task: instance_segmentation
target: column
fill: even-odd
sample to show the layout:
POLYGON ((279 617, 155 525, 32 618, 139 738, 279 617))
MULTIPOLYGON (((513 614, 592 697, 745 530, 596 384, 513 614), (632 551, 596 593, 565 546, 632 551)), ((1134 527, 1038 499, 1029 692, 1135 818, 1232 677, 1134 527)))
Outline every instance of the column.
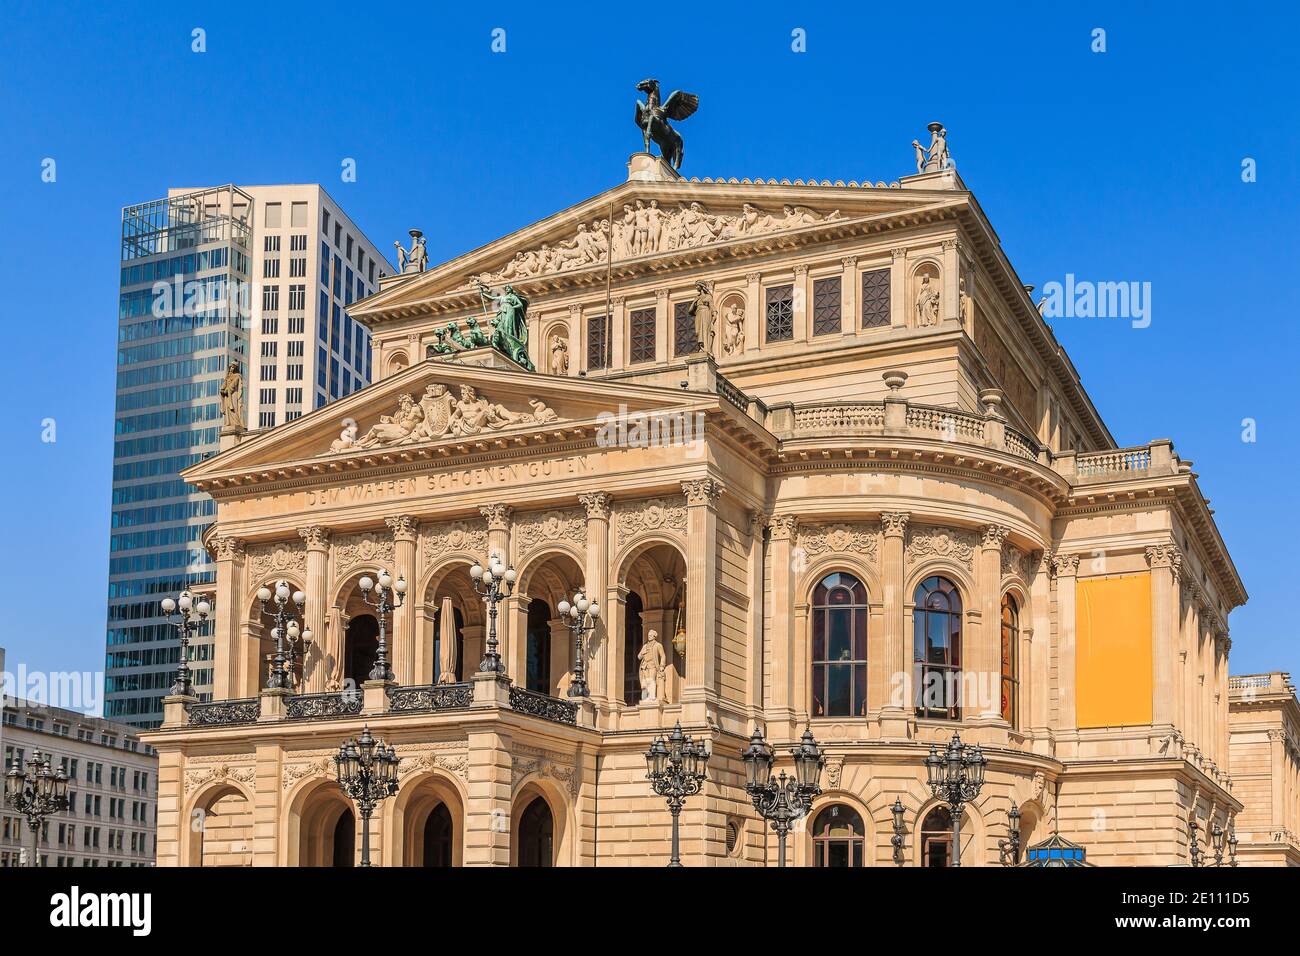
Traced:
POLYGON ((1045 742, 1049 739, 1050 716, 1050 656, 1051 626, 1050 615, 1051 597, 1050 593, 1052 560, 1053 556, 1050 550, 1045 550, 1040 554, 1036 573, 1031 584, 1030 598, 1033 628, 1031 673, 1022 676, 1022 680, 1028 679, 1031 686, 1028 711, 1029 717, 1028 726, 1032 729, 1035 739, 1035 752, 1044 752, 1038 748, 1039 739, 1045 742))
MULTIPOLYGON (((511 559, 510 542, 510 525, 512 508, 503 502, 480 506, 480 512, 487 521, 489 562, 494 554, 503 563, 508 565, 511 559)), ((499 613, 497 620, 498 653, 504 662, 509 661, 509 653, 513 637, 510 633, 510 614, 499 613)), ((481 656, 472 660, 467 660, 466 675, 476 671, 481 661, 481 656)), ((481 652, 486 653, 488 635, 486 618, 481 652)), ((523 682, 523 675, 505 672, 519 682, 523 682)), ((498 611, 506 611, 508 604, 498 605, 498 611)))
POLYGON ((607 709, 611 700, 618 699, 618 693, 611 685, 614 669, 609 655, 619 650, 610 647, 611 624, 608 616, 615 611, 610 605, 609 570, 609 536, 612 496, 603 490, 579 495, 579 500, 586 513, 586 565, 584 569, 586 593, 606 605, 594 629, 587 637, 588 656, 587 677, 591 697, 600 709, 607 709))
POLYGON ((907 277, 906 260, 907 250, 903 247, 896 247, 891 250, 890 288, 890 309, 891 327, 899 328, 907 326, 907 277))
POLYGON ((1187 610, 1184 625, 1183 684, 1183 711, 1181 728, 1186 746, 1199 748, 1197 725, 1199 712, 1197 695, 1198 673, 1197 659, 1200 623, 1199 605, 1200 601, 1199 586, 1189 579, 1183 579, 1187 595, 1187 610))
POLYGON ((240 539, 227 536, 215 536, 209 543, 209 549, 216 559, 216 584, 213 633, 213 700, 221 700, 242 697, 240 682, 241 657, 240 636, 242 629, 244 610, 241 599, 245 589, 243 580, 245 560, 244 542, 240 539))
POLYGON ((1181 566, 1181 554, 1172 544, 1147 547, 1146 558, 1151 570, 1152 604, 1152 644, 1153 680, 1152 722, 1154 727, 1173 726, 1175 715, 1173 670, 1176 647, 1175 637, 1178 617, 1179 573, 1181 566))
POLYGON ((904 608, 906 601, 904 571, 905 533, 911 517, 908 512, 886 512, 881 515, 883 538, 881 557, 882 601, 884 606, 883 629, 885 696, 881 712, 882 733, 890 737, 905 736, 913 693, 912 682, 914 678, 904 627, 904 608))
MULTIPOLYGON (((975 702, 974 715, 979 719, 1003 722, 1000 710, 1001 682, 1001 572, 1002 550, 1010 529, 996 525, 989 525, 982 529, 981 544, 978 556, 977 586, 980 594, 981 624, 976 641, 967 645, 977 652, 973 656, 967 650, 965 668, 973 669, 978 677, 978 698, 975 702)), ((968 712, 963 701, 963 714, 968 712)), ((964 689, 970 685, 963 681, 964 689)))
POLYGON ((947 239, 941 243, 943 264, 942 287, 942 320, 960 320, 960 313, 958 282, 960 270, 959 261, 959 242, 955 239, 947 239))
POLYGON ((1077 725, 1075 672, 1076 650, 1076 593, 1077 571, 1081 556, 1058 554, 1052 560, 1057 580, 1057 632, 1058 638, 1057 671, 1059 718, 1059 729, 1074 729, 1077 725))
POLYGON ((1287 782, 1288 764, 1286 760, 1286 744, 1283 730, 1274 728, 1267 731, 1270 752, 1269 761, 1271 790, 1270 795, 1270 830, 1274 832, 1287 828, 1287 782))
POLYGON ((324 650, 327 631, 326 627, 328 595, 328 567, 330 530, 319 525, 298 529, 299 536, 304 540, 306 548, 306 570, 305 591, 307 598, 304 614, 304 625, 312 632, 314 645, 304 662, 304 678, 305 690, 309 693, 321 693, 325 691, 328 676, 324 650))
POLYGON ((668 293, 667 289, 659 289, 655 291, 656 303, 656 323, 655 360, 657 364, 662 364, 670 360, 673 354, 673 323, 669 308, 668 293))
POLYGON ((809 289, 808 272, 807 265, 795 265, 792 293, 793 321, 792 342, 808 342, 811 338, 810 303, 811 297, 809 289))
POLYGON ((797 532, 798 520, 796 514, 774 514, 767 520, 770 531, 769 555, 772 587, 771 647, 770 713, 773 720, 793 721, 792 691, 794 636, 794 595, 793 546, 797 532))
POLYGON ((746 277, 746 298, 745 351, 747 355, 762 345, 765 320, 765 311, 761 293, 761 272, 749 272, 746 277))
MULTIPOLYGON (((763 675, 763 529, 761 512, 752 508, 747 512, 749 543, 747 559, 747 573, 749 602, 746 621, 748 636, 746 644, 746 714, 753 720, 763 709, 762 685, 763 675)), ((672 634, 666 634, 664 640, 670 643, 672 634)), ((671 644, 668 648, 671 655, 671 644)))
POLYGON ((529 595, 516 591, 500 605, 501 616, 499 622, 509 619, 509 630, 512 635, 517 635, 517 639, 510 642, 509 648, 502 648, 503 660, 509 674, 518 686, 527 687, 528 676, 527 671, 528 615, 529 595))
POLYGON ((622 370, 626 365, 625 331, 626 321, 625 296, 619 295, 612 297, 608 331, 610 339, 609 344, 609 367, 614 370, 622 370))
POLYGON ((861 327, 861 319, 859 303, 860 281, 857 271, 857 256, 847 256, 841 258, 842 271, 841 278, 841 298, 842 336, 853 336, 861 327))
POLYGON ((418 578, 416 562, 418 530, 418 520, 412 516, 401 515, 384 518, 394 540, 395 566, 391 572, 395 578, 403 575, 408 585, 408 591, 401 606, 393 610, 393 629, 391 663, 397 684, 417 684, 416 647, 419 636, 417 613, 417 596, 414 592, 418 578))
MULTIPOLYGON (((711 478, 682 481, 682 487, 687 503, 687 634, 686 677, 682 703, 705 702, 712 689, 716 651, 716 618, 717 552, 716 541, 717 525, 716 502, 724 487, 719 482, 711 478)), ((701 719, 706 715, 699 713, 694 719, 701 719)))

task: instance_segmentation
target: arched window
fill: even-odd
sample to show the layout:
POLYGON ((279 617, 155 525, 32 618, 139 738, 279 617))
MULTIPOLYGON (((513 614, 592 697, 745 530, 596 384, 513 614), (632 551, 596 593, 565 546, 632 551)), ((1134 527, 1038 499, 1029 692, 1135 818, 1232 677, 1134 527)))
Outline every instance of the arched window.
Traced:
POLYGON ((545 799, 537 796, 522 813, 519 824, 519 837, 520 841, 518 863, 519 867, 551 867, 553 863, 553 819, 550 808, 545 799))
POLYGON ((376 662, 378 650, 378 623, 375 617, 366 613, 353 618, 346 627, 345 678, 354 682, 351 686, 359 687, 369 679, 370 672, 376 662))
POLYGON ((926 579, 917 587, 914 597, 914 673, 917 717, 960 719, 962 608, 961 597, 955 585, 946 578, 935 576, 926 579))
POLYGON ((624 666, 623 679, 624 703, 629 706, 637 706, 640 702, 639 662, 638 657, 644 641, 642 619, 643 603, 641 597, 633 590, 627 594, 624 610, 624 647, 623 662, 624 666))
POLYGON ((1019 624, 1019 609, 1016 599, 1009 593, 1003 596, 1001 606, 1001 716, 1015 729, 1018 725, 1018 656, 1020 631, 1019 624))
POLYGON ((843 805, 831 805, 822 810, 815 819, 813 826, 814 865, 818 867, 860 867, 864 865, 865 832, 861 816, 851 808, 843 805))
POLYGON ((544 600, 534 599, 529 602, 527 616, 527 661, 526 686, 528 690, 549 695, 552 689, 550 672, 551 652, 550 607, 544 600))
POLYGON ((867 659, 867 595, 865 587, 856 577, 837 571, 821 579, 813 594, 812 623, 812 716, 862 716, 866 715, 867 659))
POLYGON ((952 833, 952 815, 946 807, 937 807, 927 814, 921 826, 921 866, 926 867, 951 867, 952 833))

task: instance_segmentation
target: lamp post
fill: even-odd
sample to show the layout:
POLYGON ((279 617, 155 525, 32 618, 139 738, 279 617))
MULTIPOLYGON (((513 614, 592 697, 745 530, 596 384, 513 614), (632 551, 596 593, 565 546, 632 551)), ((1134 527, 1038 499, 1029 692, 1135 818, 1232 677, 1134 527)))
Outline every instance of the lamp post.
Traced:
POLYGON ((302 630, 298 619, 302 614, 305 602, 305 593, 299 590, 291 594, 288 582, 280 579, 273 589, 265 585, 256 593, 264 616, 274 619, 275 623, 271 633, 276 646, 267 687, 273 689, 290 689, 294 683, 297 639, 302 638, 305 658, 306 648, 313 636, 310 628, 302 630), (291 599, 296 612, 290 606, 291 599))
POLYGON ((517 574, 513 567, 503 564, 498 555, 492 554, 486 568, 477 561, 470 569, 470 575, 476 591, 488 605, 489 627, 485 652, 479 667, 480 672, 496 673, 505 678, 506 672, 498 652, 497 621, 499 603, 510 596, 517 574))
POLYGON ((1191 866, 1195 868, 1202 866, 1202 854, 1199 842, 1199 825, 1193 812, 1188 824, 1189 846, 1189 851, 1191 866))
POLYGON ((393 747, 384 745, 382 740, 376 741, 366 725, 359 738, 349 739, 342 744, 334 757, 339 785, 345 794, 357 804, 362 821, 362 867, 370 867, 369 824, 376 806, 397 791, 397 776, 400 760, 393 747))
POLYGON ((387 618, 395 610, 403 606, 407 585, 402 574, 394 581, 387 570, 380 568, 376 581, 365 575, 358 581, 364 603, 376 610, 379 630, 376 660, 368 676, 370 680, 392 681, 394 676, 387 657, 387 618))
POLYGON ((679 721, 666 740, 663 736, 656 737, 646 754, 647 776, 655 793, 666 798, 672 817, 672 835, 670 868, 680 868, 679 819, 686 797, 700 793, 706 774, 707 763, 711 756, 703 742, 697 743, 682 733, 679 721))
POLYGON ((1229 855, 1229 866, 1236 866, 1236 839, 1233 824, 1229 822, 1229 828, 1225 829, 1216 821, 1210 832, 1216 867, 1222 867, 1224 863, 1225 848, 1229 855))
POLYGON ((891 843, 893 850, 893 861, 898 864, 904 863, 903 852, 905 828, 904 817, 905 809, 900 798, 896 798, 891 810, 893 835, 891 837, 891 843))
POLYGON ((588 599, 581 590, 574 594, 572 603, 566 600, 560 601, 556 609, 573 635, 575 648, 573 677, 568 689, 568 697, 589 697, 589 690, 585 675, 585 664, 584 641, 585 635, 595 629, 600 611, 598 604, 588 599))
POLYGON ((760 730, 756 726, 749 745, 742 753, 746 771, 746 790, 755 808, 778 834, 778 867, 786 866, 786 839, 792 824, 808 812, 814 799, 820 794, 819 779, 825 760, 818 748, 810 729, 806 729, 798 746, 792 749, 796 773, 788 778, 783 769, 777 778, 771 774, 774 757, 760 730))
POLYGON ((27 770, 23 772, 16 763, 5 775, 4 794, 6 803, 17 812, 25 816, 33 835, 33 847, 32 866, 39 866, 39 834, 47 816, 69 809, 68 786, 68 777, 62 769, 52 770, 49 756, 36 751, 26 762, 27 770))
POLYGON ((1021 813, 1014 803, 1008 812, 1008 837, 998 842, 1001 860, 1003 866, 1015 866, 1019 864, 1021 847, 1020 824, 1021 813))
POLYGON ((211 605, 204 597, 196 600, 189 590, 184 590, 174 599, 168 596, 160 602, 161 609, 177 629, 180 639, 180 650, 176 676, 170 692, 172 696, 195 696, 189 668, 189 647, 191 639, 200 629, 211 613, 211 605))
POLYGON ((987 760, 978 745, 971 746, 962 743, 959 734, 955 732, 943 752, 934 744, 925 760, 929 785, 934 796, 948 806, 952 822, 952 867, 960 867, 960 823, 964 805, 976 799, 984 783, 987 760))
POLYGON ((1234 867, 1238 866, 1237 859, 1237 851, 1238 839, 1235 834, 1235 819, 1229 819, 1227 843, 1228 843, 1229 866, 1234 867))

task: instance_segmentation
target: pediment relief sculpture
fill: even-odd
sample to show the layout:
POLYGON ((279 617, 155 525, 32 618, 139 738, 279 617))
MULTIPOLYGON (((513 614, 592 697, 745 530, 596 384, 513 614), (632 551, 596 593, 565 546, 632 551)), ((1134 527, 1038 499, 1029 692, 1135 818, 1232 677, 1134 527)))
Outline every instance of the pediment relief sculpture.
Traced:
POLYGON ((801 228, 842 218, 839 209, 823 213, 799 204, 784 204, 780 213, 770 213, 753 204, 745 203, 738 212, 712 213, 700 202, 680 203, 677 209, 665 209, 655 200, 635 200, 624 204, 621 213, 612 220, 598 219, 589 224, 579 223, 573 235, 558 242, 544 242, 536 248, 518 253, 497 272, 480 275, 477 281, 500 282, 568 271, 602 263, 610 254, 611 242, 614 260, 622 260, 801 228))
POLYGON ((328 454, 416 444, 454 437, 469 437, 516 426, 546 424, 560 420, 557 413, 538 398, 529 399, 530 412, 511 410, 480 395, 473 385, 460 384, 458 399, 443 383, 430 383, 419 401, 411 394, 399 395, 397 408, 393 414, 381 416, 379 422, 362 434, 354 419, 343 419, 343 433, 331 444, 328 454))

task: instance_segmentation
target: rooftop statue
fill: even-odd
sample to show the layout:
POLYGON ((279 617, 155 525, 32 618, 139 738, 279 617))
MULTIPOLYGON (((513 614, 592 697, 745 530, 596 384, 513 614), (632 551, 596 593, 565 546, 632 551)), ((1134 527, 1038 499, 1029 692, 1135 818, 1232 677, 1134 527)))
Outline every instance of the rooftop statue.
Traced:
POLYGON ((915 139, 912 143, 916 155, 917 173, 937 171, 949 168, 953 165, 948 149, 946 138, 947 132, 940 122, 931 122, 927 128, 931 133, 932 139, 928 150, 915 139))
POLYGON ((397 252, 400 273, 422 273, 426 268, 428 261, 428 255, 422 231, 417 229, 408 230, 412 240, 410 251, 404 249, 399 241, 393 241, 397 252))
POLYGON ((663 158, 675 169, 680 169, 683 158, 683 142, 681 136, 669 125, 669 120, 685 120, 697 110, 699 102, 697 95, 676 90, 661 104, 659 80, 647 79, 637 84, 636 89, 646 94, 646 100, 636 102, 635 123, 643 133, 644 151, 648 153, 652 139, 659 147, 663 158))
MULTIPOLYGON (((491 320, 492 332, 489 340, 492 347, 529 371, 536 371, 528 353, 527 298, 507 284, 498 296, 479 280, 477 287, 485 307, 491 302, 495 310, 495 315, 491 320)), ((471 318, 471 331, 477 331, 476 322, 471 318)))

